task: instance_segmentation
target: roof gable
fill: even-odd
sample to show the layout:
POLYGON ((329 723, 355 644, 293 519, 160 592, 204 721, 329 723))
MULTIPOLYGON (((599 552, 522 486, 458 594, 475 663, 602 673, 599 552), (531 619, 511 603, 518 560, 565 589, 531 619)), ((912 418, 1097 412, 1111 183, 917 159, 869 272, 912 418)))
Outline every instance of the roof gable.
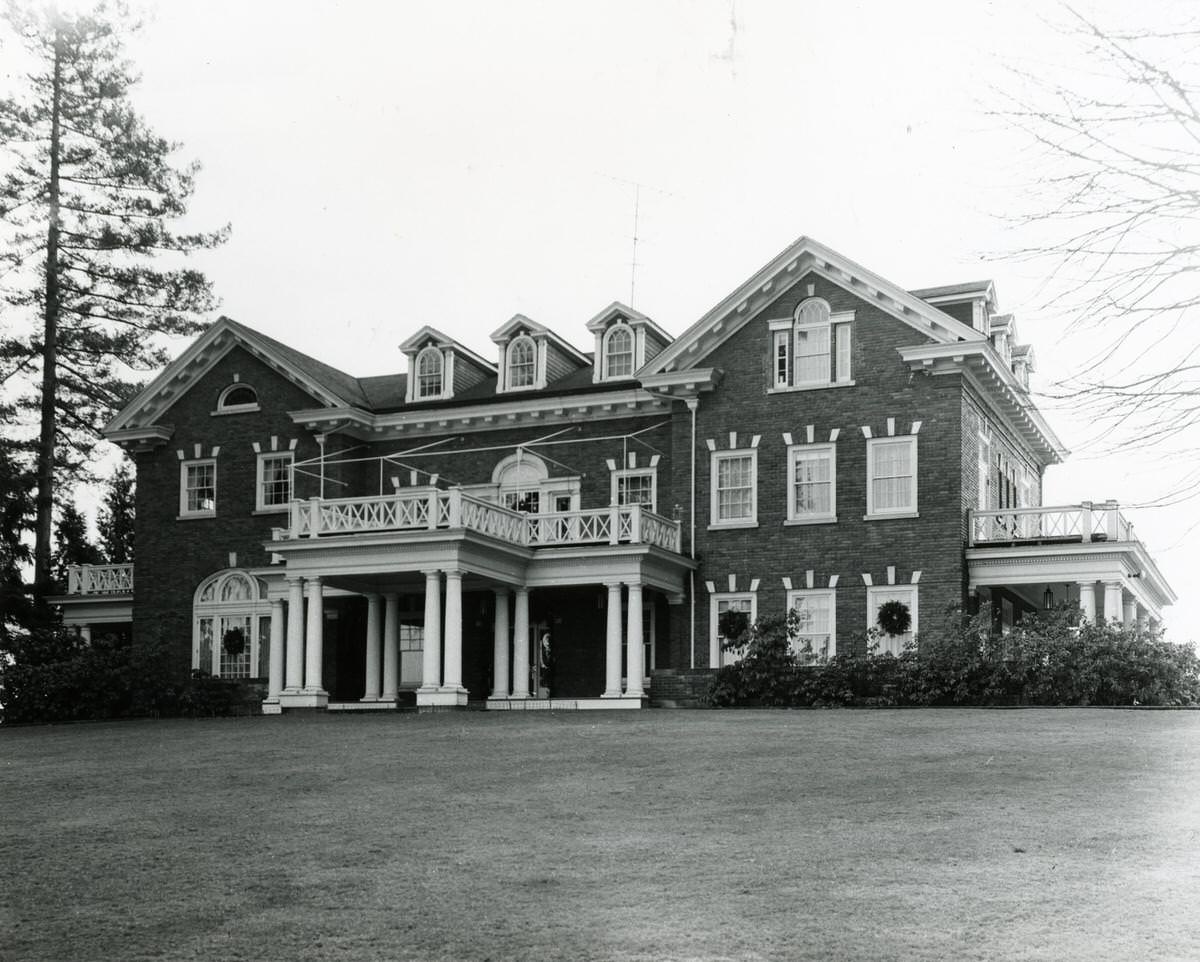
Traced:
POLYGON ((580 365, 590 364, 590 360, 584 353, 547 327, 518 312, 490 335, 492 341, 498 345, 504 345, 518 330, 524 330, 536 337, 543 337, 580 365))
POLYGON ((486 372, 492 374, 496 374, 496 366, 469 349, 456 340, 429 325, 425 325, 399 345, 400 349, 404 354, 413 355, 421 348, 431 341, 439 348, 449 348, 464 359, 481 368, 486 372))
POLYGON ((815 273, 843 287, 895 317, 926 337, 940 343, 983 339, 980 333, 842 255, 808 237, 800 237, 718 303, 653 360, 643 373, 650 374, 693 367, 752 319, 763 308, 809 273, 815 273))
POLYGON ((330 407, 343 407, 366 404, 366 398, 355 378, 228 318, 223 316, 198 337, 103 428, 106 435, 151 425, 159 415, 195 385, 215 364, 235 347, 240 346, 291 381, 323 405, 330 407))

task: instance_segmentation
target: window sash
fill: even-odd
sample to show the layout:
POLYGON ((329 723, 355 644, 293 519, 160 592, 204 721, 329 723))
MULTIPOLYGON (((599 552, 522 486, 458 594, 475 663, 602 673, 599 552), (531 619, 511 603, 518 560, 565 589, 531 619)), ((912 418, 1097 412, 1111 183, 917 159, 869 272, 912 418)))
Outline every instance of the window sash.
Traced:
POLYGON ((754 494, 755 490, 755 460, 753 454, 716 455, 716 481, 715 488, 716 518, 717 522, 753 520, 755 514, 754 494))
POLYGON ((871 473, 870 484, 872 513, 892 513, 916 510, 915 438, 871 441, 871 473))
POLYGON ((791 636, 793 651, 803 659, 812 661, 829 657, 836 653, 835 620, 835 596, 833 590, 803 590, 789 593, 788 603, 790 611, 796 611, 798 622, 791 636))
POLYGON ((605 372, 608 377, 628 376, 633 373, 633 362, 634 350, 632 333, 627 329, 621 328, 609 334, 606 344, 605 357, 605 372))
POLYGON ((794 377, 796 386, 820 383, 828 383, 830 379, 830 327, 826 324, 815 327, 797 327, 795 331, 795 363, 794 377))
POLYGON ((440 397, 443 392, 444 360, 440 351, 426 348, 418 357, 417 389, 416 397, 420 399, 440 397))
POLYGON ((183 467, 183 495, 181 507, 181 514, 207 514, 215 512, 216 483, 216 462, 211 460, 203 462, 185 463, 183 467))
POLYGON ((908 606, 911 618, 910 630, 900 635, 880 635, 878 643, 880 653, 889 652, 897 656, 912 642, 918 632, 918 588, 914 586, 896 586, 882 586, 868 589, 868 629, 877 628, 879 608, 888 601, 899 601, 908 606))
POLYGON ((527 340, 519 340, 514 342, 510 350, 508 377, 508 385, 513 388, 533 386, 535 380, 536 354, 534 345, 527 340))
POLYGON ((814 517, 832 517, 835 513, 835 456, 832 448, 807 449, 801 448, 792 452, 792 482, 790 494, 789 516, 792 520, 814 517))
POLYGON ((291 499, 291 468, 294 456, 290 453, 261 455, 259 461, 260 466, 259 485, 259 509, 287 505, 291 499))
POLYGON ((655 481, 654 474, 650 472, 635 474, 617 475, 617 504, 622 506, 635 504, 639 504, 651 510, 655 510, 655 481))

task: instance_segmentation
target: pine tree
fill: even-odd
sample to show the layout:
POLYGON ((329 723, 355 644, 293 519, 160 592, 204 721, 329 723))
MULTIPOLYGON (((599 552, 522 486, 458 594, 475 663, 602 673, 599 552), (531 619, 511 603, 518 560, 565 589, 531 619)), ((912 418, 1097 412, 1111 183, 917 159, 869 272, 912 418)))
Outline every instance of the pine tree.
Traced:
MULTIPOLYGON (((0 433, 0 662, 4 659, 15 638, 22 635, 31 627, 33 614, 24 574, 31 559, 29 539, 33 527, 35 479, 28 445, 4 433, 0 433)), ((11 405, 0 404, 0 422, 10 423, 15 413, 11 405)))
POLYGON ((55 529, 55 546, 52 554, 54 577, 64 587, 67 581, 69 566, 98 564, 103 561, 103 553, 92 541, 88 532, 86 520, 76 506, 73 500, 67 500, 60 506, 58 519, 55 529))
POLYGON ((106 483, 104 501, 100 511, 98 526, 102 549, 109 564, 125 564, 133 561, 135 501, 135 481, 127 463, 122 463, 106 483))
POLYGON ((223 243, 229 228, 207 233, 175 233, 170 224, 185 213, 198 165, 174 168, 169 157, 179 146, 155 135, 131 107, 129 93, 137 79, 123 55, 120 32, 134 27, 106 6, 70 19, 53 12, 23 12, 11 1, 5 17, 35 63, 22 97, 0 101, 0 140, 8 159, 0 181, 0 297, 29 318, 31 331, 0 336, 0 380, 24 376, 28 389, 20 401, 28 415, 39 412, 33 594, 39 599, 49 588, 52 516, 56 482, 85 471, 100 428, 135 392, 138 375, 166 363, 164 336, 193 335, 203 328, 202 316, 216 305, 204 274, 184 266, 184 255, 223 243))

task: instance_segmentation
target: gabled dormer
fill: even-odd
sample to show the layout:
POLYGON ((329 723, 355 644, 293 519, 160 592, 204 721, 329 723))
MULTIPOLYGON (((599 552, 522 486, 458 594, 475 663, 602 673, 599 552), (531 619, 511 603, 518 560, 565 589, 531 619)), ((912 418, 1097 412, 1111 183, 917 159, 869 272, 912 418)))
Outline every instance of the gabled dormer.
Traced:
POLYGON ((521 314, 517 314, 491 334, 491 338, 498 347, 498 370, 497 393, 507 393, 541 389, 588 364, 588 357, 547 328, 521 314))
POLYGON ((496 375, 495 367, 462 345, 427 324, 399 346, 408 360, 408 376, 406 386, 406 403, 414 403, 450 399, 490 377, 496 375))
POLYGON ((993 346, 1006 363, 1011 366, 1013 357, 1012 353, 1017 337, 1015 320, 1011 314, 995 315, 990 318, 989 337, 993 346))
POLYGON ((1029 390, 1030 375, 1036 370, 1036 361, 1032 345, 1014 345, 1011 350, 1012 360, 1012 370, 1018 381, 1024 389, 1029 390))
POLYGON ((959 321, 972 327, 985 336, 990 336, 990 321, 997 308, 996 292, 992 280, 978 281, 910 291, 912 295, 939 309, 959 321))
POLYGON ((613 302, 590 320, 586 325, 595 337, 594 383, 631 379, 647 363, 659 354, 674 339, 647 316, 619 302, 613 302))

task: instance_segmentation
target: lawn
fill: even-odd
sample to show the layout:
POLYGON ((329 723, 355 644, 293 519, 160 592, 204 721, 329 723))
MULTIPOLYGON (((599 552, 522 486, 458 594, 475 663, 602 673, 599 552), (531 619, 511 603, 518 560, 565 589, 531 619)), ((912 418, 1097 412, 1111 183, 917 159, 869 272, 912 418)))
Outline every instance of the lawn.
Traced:
POLYGON ((1098 960, 1200 959, 1200 711, 923 711, 687 712, 334 716, 120 723, 0 730, 0 959, 55 962, 160 959, 250 960, 541 959, 1098 960))

